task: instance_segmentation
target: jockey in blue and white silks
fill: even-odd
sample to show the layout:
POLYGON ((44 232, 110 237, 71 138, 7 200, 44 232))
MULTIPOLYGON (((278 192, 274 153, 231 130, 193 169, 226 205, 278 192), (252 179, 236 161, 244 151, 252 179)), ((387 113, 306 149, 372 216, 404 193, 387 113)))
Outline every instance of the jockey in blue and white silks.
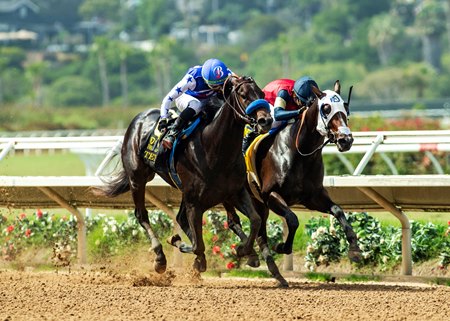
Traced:
POLYGON ((208 60, 201 66, 195 66, 190 68, 185 75, 169 92, 164 98, 161 105, 161 119, 159 129, 162 130, 167 127, 168 110, 175 105, 181 113, 162 142, 164 148, 171 149, 175 138, 192 118, 202 110, 203 106, 202 101, 207 99, 213 96, 221 89, 224 82, 232 73, 222 61, 213 58, 208 60))

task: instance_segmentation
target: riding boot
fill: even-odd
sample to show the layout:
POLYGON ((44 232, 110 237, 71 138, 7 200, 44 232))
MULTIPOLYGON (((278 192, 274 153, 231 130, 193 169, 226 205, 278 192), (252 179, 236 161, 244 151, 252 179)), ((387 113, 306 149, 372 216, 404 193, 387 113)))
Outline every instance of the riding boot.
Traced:
POLYGON ((175 121, 173 125, 170 128, 167 134, 162 141, 162 146, 166 149, 171 149, 176 138, 184 128, 186 124, 190 121, 195 114, 196 113, 194 109, 188 107, 188 108, 185 109, 175 121))
POLYGON ((248 132, 243 138, 242 151, 245 156, 245 153, 251 144, 254 140, 259 134, 252 128, 248 132))

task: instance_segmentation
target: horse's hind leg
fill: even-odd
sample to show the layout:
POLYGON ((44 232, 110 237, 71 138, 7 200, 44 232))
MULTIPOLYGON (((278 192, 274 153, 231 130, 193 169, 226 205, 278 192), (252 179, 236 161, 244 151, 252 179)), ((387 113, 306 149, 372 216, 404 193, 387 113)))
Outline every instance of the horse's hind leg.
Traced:
POLYGON ((288 283, 281 274, 269 249, 267 241, 268 241, 266 224, 269 214, 269 210, 264 204, 260 203, 256 203, 255 206, 258 212, 261 216, 262 222, 257 240, 258 245, 259 245, 262 256, 267 265, 268 269, 274 278, 279 282, 279 286, 284 287, 288 287, 288 283))
POLYGON ((261 218, 255 208, 248 192, 245 188, 241 188, 243 189, 239 192, 237 202, 234 204, 237 209, 250 219, 250 233, 247 240, 244 244, 237 247, 236 251, 238 257, 242 257, 250 254, 254 251, 253 246, 261 225, 261 218))
POLYGON ((296 231, 299 225, 298 219, 296 215, 288 206, 284 200, 279 194, 275 192, 271 192, 269 197, 268 204, 269 208, 277 214, 284 218, 288 227, 288 234, 284 243, 283 242, 276 245, 274 250, 278 253, 283 254, 291 254, 292 252, 293 243, 296 231))
MULTIPOLYGON (((242 229, 242 225, 241 224, 240 219, 235 210, 234 206, 228 203, 224 202, 223 204, 225 209, 226 209, 228 226, 240 239, 242 242, 246 242, 249 239, 242 229)), ((247 261, 247 265, 255 268, 260 266, 259 256, 253 249, 251 254, 248 257, 247 261)))
POLYGON ((151 227, 148 216, 148 212, 145 206, 145 190, 146 180, 141 178, 138 180, 131 180, 130 184, 132 196, 135 204, 135 215, 138 221, 145 231, 147 236, 151 242, 151 249, 155 252, 156 256, 154 263, 154 268, 156 272, 161 273, 165 272, 167 264, 166 258, 161 244, 151 227))

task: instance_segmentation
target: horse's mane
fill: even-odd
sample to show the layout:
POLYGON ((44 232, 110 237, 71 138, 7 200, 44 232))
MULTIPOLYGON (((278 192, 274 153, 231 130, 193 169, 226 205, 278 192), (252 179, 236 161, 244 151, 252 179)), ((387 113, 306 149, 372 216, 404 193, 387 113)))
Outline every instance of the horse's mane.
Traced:
MULTIPOLYGON (((314 132, 316 129, 316 127, 318 119, 318 110, 317 112, 319 99, 320 98, 316 97, 313 99, 309 99, 306 106, 309 108, 303 112, 305 112, 309 113, 305 116, 305 123, 307 126, 311 126, 310 130, 314 132)), ((295 122, 299 125, 301 122, 301 117, 300 115, 299 121, 295 122)))
POLYGON ((204 106, 203 110, 204 114, 204 118, 206 121, 206 123, 210 123, 216 116, 223 105, 225 101, 217 96, 214 96, 209 99, 207 99, 204 103, 203 101, 204 106))

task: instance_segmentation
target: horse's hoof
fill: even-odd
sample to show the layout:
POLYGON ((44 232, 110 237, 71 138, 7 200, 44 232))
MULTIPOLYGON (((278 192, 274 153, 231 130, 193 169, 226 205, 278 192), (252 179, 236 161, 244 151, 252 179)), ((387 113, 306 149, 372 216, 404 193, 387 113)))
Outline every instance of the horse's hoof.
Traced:
POLYGON ((195 259, 193 264, 193 268, 197 271, 201 273, 206 271, 207 267, 206 258, 204 257, 198 257, 198 255, 195 259))
POLYGON ((246 264, 251 267, 254 268, 258 268, 260 265, 260 261, 258 255, 254 254, 248 257, 247 262, 246 264))
POLYGON ((179 246, 179 248, 180 252, 185 253, 192 253, 193 251, 192 246, 190 246, 184 243, 181 243, 179 246))
POLYGON ((166 263, 163 264, 156 261, 154 263, 154 268, 157 273, 160 274, 164 273, 166 271, 167 265, 166 263))
POLYGON ((356 250, 349 250, 348 254, 349 260, 355 263, 362 263, 362 255, 360 250, 358 249, 356 250))
POLYGON ((288 288, 289 286, 288 282, 280 275, 278 277, 274 277, 277 279, 278 283, 278 287, 281 288, 288 288))
POLYGON ((176 234, 172 236, 167 239, 167 243, 173 246, 177 247, 177 242, 181 242, 181 237, 177 234, 176 234))

